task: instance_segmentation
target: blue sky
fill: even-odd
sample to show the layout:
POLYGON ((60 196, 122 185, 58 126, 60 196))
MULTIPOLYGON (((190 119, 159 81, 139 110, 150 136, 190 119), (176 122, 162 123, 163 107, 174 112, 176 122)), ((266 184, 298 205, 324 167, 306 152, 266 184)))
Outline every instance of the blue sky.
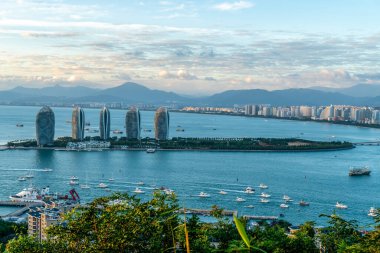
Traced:
POLYGON ((127 81, 141 83, 151 88, 167 90, 185 94, 202 95, 230 89, 249 89, 253 88, 274 89, 296 88, 316 86, 345 87, 358 83, 380 83, 380 14, 380 1, 370 0, 320 0, 316 1, 294 0, 233 0, 229 1, 205 0, 166 1, 128 0, 121 1, 37 0, 1 0, 0 5, 0 89, 9 89, 18 85, 37 87, 56 85, 85 85, 103 88, 115 86, 127 81))

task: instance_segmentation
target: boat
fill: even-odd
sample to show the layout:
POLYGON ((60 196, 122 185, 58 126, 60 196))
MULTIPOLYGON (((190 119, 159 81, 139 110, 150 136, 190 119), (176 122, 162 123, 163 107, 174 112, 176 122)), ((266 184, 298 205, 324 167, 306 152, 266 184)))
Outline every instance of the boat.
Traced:
POLYGON ((255 207, 253 205, 249 205, 244 207, 249 208, 251 209, 255 207))
POLYGON ((70 180, 78 180, 80 179, 76 176, 72 176, 71 175, 70 180))
POLYGON ((39 203, 43 203, 43 198, 49 195, 49 187, 41 188, 43 189, 39 190, 37 188, 31 187, 27 187, 29 188, 25 188, 20 192, 14 195, 12 195, 9 197, 11 201, 16 202, 28 202, 39 203))
POLYGON ((26 177, 21 176, 21 177, 18 178, 18 181, 26 181, 26 177))
POLYGON ((236 202, 245 202, 246 200, 245 199, 240 197, 236 197, 236 202))
POLYGON ((135 183, 138 185, 144 185, 144 182, 140 181, 140 182, 135 183))
POLYGON ((365 166, 366 167, 351 167, 349 171, 349 176, 360 176, 365 175, 369 176, 371 172, 371 170, 369 170, 369 168, 365 166))
POLYGON ((123 131, 119 130, 113 130, 112 132, 115 134, 123 134, 123 131))
POLYGON ((341 209, 347 209, 348 207, 348 206, 341 203, 337 202, 335 206, 336 208, 341 209))
POLYGON ((79 188, 84 189, 90 189, 91 187, 87 184, 83 184, 79 186, 81 187, 79 188))
POLYGON ((263 189, 267 189, 268 187, 268 186, 262 183, 260 183, 259 188, 263 189))
POLYGON ((229 194, 225 191, 221 190, 220 192, 219 190, 219 194, 224 195, 229 194))
POLYGON ((287 195, 283 195, 283 200, 287 201, 291 201, 291 198, 287 195))
POLYGON ((270 200, 265 198, 261 198, 260 201, 262 203, 269 203, 270 201, 270 200))
POLYGON ((109 186, 107 184, 103 183, 99 183, 98 186, 100 188, 106 188, 109 186))
POLYGON ((282 203, 284 204, 280 204, 280 208, 289 208, 289 205, 282 203))
POLYGON ((272 196, 268 194, 267 194, 263 192, 262 192, 260 196, 260 197, 264 198, 268 198, 272 196))
POLYGON ((47 172, 51 172, 54 170, 49 168, 45 168, 40 171, 47 172))
POLYGON ((376 208, 372 207, 371 207, 369 211, 368 216, 373 217, 377 217, 378 215, 378 210, 376 208))
POLYGON ((255 191, 253 188, 249 187, 247 187, 244 192, 248 194, 252 194, 256 192, 255 191))
POLYGON ((182 128, 177 128, 176 131, 179 132, 183 132, 186 131, 182 128))
POLYGON ((166 195, 170 195, 175 194, 175 191, 171 189, 165 189, 163 190, 166 195))
POLYGON ((308 206, 311 205, 307 202, 303 200, 302 199, 299 203, 300 206, 308 206))
POLYGON ((152 148, 148 148, 147 150, 146 148, 146 153, 155 153, 156 149, 152 148))
POLYGON ((26 175, 25 176, 26 179, 30 179, 35 177, 34 176, 31 170, 30 170, 28 174, 26 175))
POLYGON ((15 127, 21 127, 25 126, 21 123, 19 123, 15 125, 17 126, 15 127))
POLYGON ((69 184, 72 185, 78 185, 78 181, 76 180, 70 180, 69 184))
POLYGON ((90 126, 92 124, 89 122, 85 122, 85 126, 90 126))
POLYGON ((198 196, 197 194, 198 197, 205 198, 209 198, 210 196, 211 195, 204 192, 200 192, 198 196))
POLYGON ((146 192, 142 190, 139 188, 137 186, 133 192, 137 194, 142 194, 146 192))

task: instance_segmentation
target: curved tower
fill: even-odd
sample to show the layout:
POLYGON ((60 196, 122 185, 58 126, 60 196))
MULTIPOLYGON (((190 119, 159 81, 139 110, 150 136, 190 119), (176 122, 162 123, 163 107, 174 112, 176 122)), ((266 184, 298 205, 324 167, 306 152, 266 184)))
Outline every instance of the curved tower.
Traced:
POLYGON ((154 118, 155 128, 155 136, 156 140, 165 140, 169 138, 169 114, 167 108, 161 107, 159 108, 158 108, 155 114, 155 120, 154 118))
POLYGON ((85 119, 85 117, 83 109, 79 107, 75 107, 73 110, 72 115, 72 138, 75 140, 80 140, 80 141, 84 139, 85 119))
POLYGON ((140 139, 140 133, 141 127, 140 129, 141 122, 140 113, 138 109, 139 108, 133 107, 126 113, 126 117, 125 121, 127 137, 129 139, 140 139))
POLYGON ((103 108, 100 112, 100 122, 99 126, 100 134, 101 139, 106 140, 108 140, 110 137, 110 112, 107 107, 103 107, 103 108))
POLYGON ((53 144, 54 139, 55 127, 55 117, 54 113, 50 107, 46 106, 43 106, 39 111, 36 116, 36 134, 37 144, 38 146, 42 146, 46 145, 53 144))

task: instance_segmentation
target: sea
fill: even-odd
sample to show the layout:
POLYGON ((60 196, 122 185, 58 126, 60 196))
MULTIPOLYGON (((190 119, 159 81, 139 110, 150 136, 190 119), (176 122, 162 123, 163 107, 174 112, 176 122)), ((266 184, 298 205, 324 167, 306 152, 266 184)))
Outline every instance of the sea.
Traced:
MULTIPOLYGON (((97 197, 109 195, 115 192, 125 192, 132 194, 137 186, 146 192, 137 196, 145 200, 151 197, 155 188, 166 187, 174 190, 179 198, 179 206, 189 208, 210 209, 213 205, 229 210, 237 210, 239 215, 281 216, 293 224, 300 224, 306 221, 314 221, 320 225, 325 225, 327 220, 319 215, 336 213, 349 220, 355 220, 364 228, 368 228, 375 221, 367 215, 370 207, 380 207, 380 146, 358 146, 354 149, 338 151, 308 152, 219 152, 197 151, 158 151, 154 153, 147 153, 143 151, 96 151, 88 152, 45 150, 8 150, 0 151, 0 200, 7 200, 10 196, 31 185, 41 188, 49 186, 51 192, 67 193, 73 186, 69 185, 70 176, 78 176, 80 184, 88 184, 92 188, 86 190, 74 185, 84 204, 97 197), (372 171, 371 176, 349 177, 348 173, 350 166, 368 166, 372 171), (279 208, 285 194, 295 200, 289 203, 289 208, 279 208), (260 203, 261 191, 271 195, 269 203, 260 203), (33 178, 26 181, 17 181, 18 177, 27 175, 33 173, 33 178), (349 207, 343 210, 335 208, 336 202, 344 203, 349 207), (110 192, 97 187, 100 182, 109 185, 110 192), (256 190, 256 194, 247 194, 243 191, 249 186, 256 190), (310 203, 309 207, 301 207, 297 204, 301 199, 310 203), (209 193, 210 198, 201 198, 197 196, 201 192, 209 193), (258 187, 260 183, 266 184, 268 189, 263 190, 258 187), (237 197, 245 198, 246 202, 236 202, 237 197), (227 191, 227 195, 217 194, 221 190, 227 191), (44 172, 43 168, 51 168, 52 172, 44 172), (144 185, 137 184, 144 181, 144 185)), ((376 129, 316 122, 258 118, 239 116, 200 114, 174 112, 170 114, 170 137, 269 137, 278 138, 295 137, 312 140, 329 141, 335 140, 357 142, 380 141, 380 129, 376 129), (178 127, 185 131, 176 131, 178 127)), ((0 106, 0 145, 12 140, 35 138, 35 118, 40 107, 22 106, 0 106), (15 126, 23 123, 23 127, 15 126)), ((55 136, 71 136, 71 108, 52 108, 55 114, 56 128, 55 136)), ((142 137, 153 137, 154 111, 141 111, 142 137)), ((121 136, 125 135, 125 118, 126 110, 111 110, 111 129, 124 131, 121 136)), ((98 129, 100 109, 84 109, 86 121, 92 129, 98 129)), ((8 209, 0 208, 0 214, 6 213, 8 209)))

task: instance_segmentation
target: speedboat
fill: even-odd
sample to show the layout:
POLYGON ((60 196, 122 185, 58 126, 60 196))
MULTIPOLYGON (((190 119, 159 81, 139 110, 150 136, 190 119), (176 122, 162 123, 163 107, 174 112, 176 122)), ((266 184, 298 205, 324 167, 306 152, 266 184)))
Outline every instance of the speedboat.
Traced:
POLYGON ((255 192, 254 189, 250 188, 252 187, 247 187, 244 192, 248 194, 253 194, 255 192))
POLYGON ((18 181, 26 181, 26 177, 20 177, 19 176, 18 181))
POLYGON ((236 199, 237 202, 245 202, 246 200, 244 198, 238 197, 236 199))
POLYGON ((70 180, 69 184, 72 185, 78 185, 78 181, 76 180, 70 180))
POLYGON ((203 198, 207 198, 210 197, 210 194, 208 194, 204 192, 200 192, 199 195, 196 196, 203 198))
POLYGON ((142 194, 146 192, 142 190, 139 188, 137 186, 133 192, 137 194, 142 194))
POLYGON ((272 196, 268 194, 267 194, 263 192, 262 192, 260 196, 260 197, 264 198, 268 198, 272 196))
POLYGON ((103 183, 99 183, 98 186, 100 188, 107 188, 108 186, 108 185, 103 183))
POLYGON ((83 184, 79 186, 81 187, 79 188, 84 189, 90 189, 91 187, 87 184, 83 184))
POLYGON ((281 203, 280 208, 288 208, 290 206, 286 204, 282 204, 281 203))
POLYGON ((341 209, 347 209, 348 207, 348 206, 341 203, 337 202, 335 206, 336 208, 341 209))
POLYGON ((377 217, 378 215, 378 210, 376 208, 372 207, 371 207, 369 211, 368 216, 373 217, 377 217))
POLYGON ((219 190, 219 194, 224 195, 229 194, 225 191, 221 190, 220 192, 219 190))
POLYGON ((308 206, 311 205, 307 202, 303 200, 302 199, 299 203, 300 206, 308 206))
POLYGON ((72 176, 71 175, 70 180, 78 180, 80 179, 76 176, 72 176))
POLYGON ((268 186, 262 183, 260 183, 259 187, 262 189, 267 189, 268 187, 268 186))
POLYGON ((261 198, 260 201, 262 203, 268 203, 271 201, 269 199, 261 198))

